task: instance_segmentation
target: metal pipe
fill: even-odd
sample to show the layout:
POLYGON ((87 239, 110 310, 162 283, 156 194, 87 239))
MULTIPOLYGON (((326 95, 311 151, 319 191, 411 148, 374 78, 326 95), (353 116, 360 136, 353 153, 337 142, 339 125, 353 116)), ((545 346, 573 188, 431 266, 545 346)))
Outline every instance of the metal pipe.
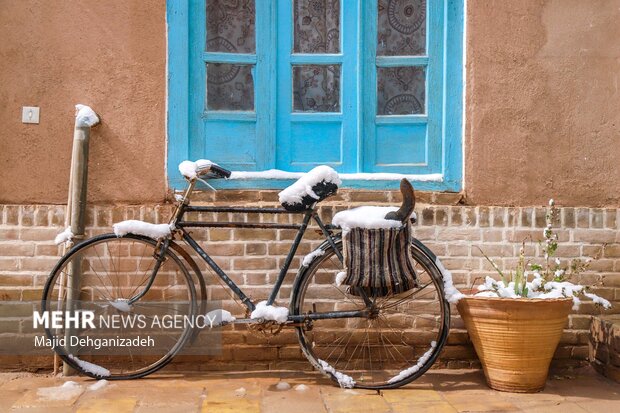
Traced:
POLYGON ((301 226, 296 236, 278 276, 275 283, 271 293, 267 301, 267 305, 272 305, 276 298, 295 254, 300 243, 306 230, 310 220, 313 214, 312 210, 306 212, 301 226))
POLYGON ((288 315, 288 321, 297 322, 302 322, 308 320, 322 320, 329 319, 352 318, 365 318, 369 316, 368 310, 356 310, 352 311, 338 311, 323 313, 309 313, 297 315, 288 315))
POLYGON ((320 228, 323 234, 333 249, 342 264, 344 261, 342 252, 338 249, 328 226, 324 225, 321 220, 317 213, 313 213, 313 217, 315 221, 320 228))
POLYGON ((243 292, 213 260, 197 243, 184 229, 182 233, 183 238, 188 245, 193 248, 206 263, 226 284, 247 308, 251 313, 255 308, 255 306, 249 297, 246 296, 243 292))
POLYGON ((159 270, 161 266, 165 260, 165 255, 168 249, 171 241, 167 239, 163 241, 163 245, 158 243, 158 246, 160 249, 159 255, 153 268, 149 279, 142 291, 138 293, 127 301, 127 305, 131 305, 137 301, 145 295, 149 290, 153 284, 159 270))
POLYGON ((236 222, 212 222, 190 221, 177 221, 177 226, 185 228, 194 227, 203 227, 210 228, 208 227, 223 228, 246 228, 269 229, 300 229, 302 225, 296 224, 289 224, 267 223, 258 223, 236 222))
POLYGON ((305 214, 308 210, 296 211, 290 211, 282 208, 260 207, 228 207, 206 206, 188 206, 186 209, 187 212, 227 212, 256 213, 279 214, 305 214))
MULTIPOLYGON (((99 123, 99 118, 90 107, 82 105, 76 105, 76 115, 73 141, 69 196, 70 227, 73 235, 73 242, 78 243, 84 239, 87 196, 88 165, 89 145, 91 127, 99 123)), ((65 311, 74 311, 74 300, 78 300, 80 296, 74 297, 74 293, 79 291, 81 264, 80 258, 71 261, 67 277, 66 304, 65 311)), ((70 375, 74 373, 73 369, 63 362, 63 375, 70 375)), ((66 343, 69 343, 74 330, 68 327, 65 331, 66 343)))

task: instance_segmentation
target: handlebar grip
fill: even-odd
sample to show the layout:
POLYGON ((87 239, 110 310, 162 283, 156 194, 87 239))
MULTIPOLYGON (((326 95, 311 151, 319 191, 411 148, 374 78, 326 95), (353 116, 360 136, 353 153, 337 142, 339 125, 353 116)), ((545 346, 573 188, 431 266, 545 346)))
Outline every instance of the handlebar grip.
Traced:
POLYGON ((231 171, 224 168, 218 165, 212 164, 210 170, 210 171, 215 173, 225 178, 229 178, 231 175, 231 171))

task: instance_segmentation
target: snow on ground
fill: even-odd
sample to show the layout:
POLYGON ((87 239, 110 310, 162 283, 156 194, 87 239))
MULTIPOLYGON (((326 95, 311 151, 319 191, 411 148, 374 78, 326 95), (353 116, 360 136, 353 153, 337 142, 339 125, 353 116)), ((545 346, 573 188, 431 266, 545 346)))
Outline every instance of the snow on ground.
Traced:
POLYGON ((299 204, 305 196, 309 196, 314 199, 319 199, 319 196, 311 189, 320 182, 332 183, 338 186, 342 183, 337 172, 328 166, 324 165, 321 165, 314 168, 310 171, 304 174, 294 183, 279 193, 279 203, 292 205, 299 204))
POLYGON ((142 235, 156 240, 158 239, 167 237, 171 235, 171 228, 169 224, 154 224, 137 220, 128 220, 113 224, 114 233, 119 237, 130 234, 142 235))
POLYGON ((92 383, 89 387, 88 385, 88 390, 92 391, 96 391, 101 389, 107 386, 109 383, 107 380, 103 379, 101 380, 99 380, 93 384, 92 383))
POLYGON ((277 383, 276 388, 277 390, 284 391, 289 390, 291 387, 292 386, 288 383, 284 381, 281 381, 277 383))
POLYGON ((287 321, 289 310, 285 307, 280 307, 271 305, 267 305, 267 301, 260 301, 256 306, 255 310, 251 314, 250 318, 255 319, 272 320, 281 323, 283 323, 287 321))
POLYGON ((397 211, 398 207, 361 206, 359 207, 339 212, 335 214, 331 224, 341 227, 344 233, 348 232, 353 228, 377 229, 396 228, 400 228, 403 224, 397 220, 391 220, 385 219, 385 215, 390 212, 397 211))
POLYGON ((108 377, 111 375, 110 371, 105 368, 89 362, 82 360, 77 357, 73 355, 67 356, 76 363, 82 370, 86 372, 91 373, 99 377, 108 377))
POLYGON ((309 266, 316 257, 324 256, 325 252, 325 251, 321 249, 316 249, 304 257, 302 262, 302 266, 309 266))
POLYGON ((324 372, 329 373, 335 377, 339 384, 341 388, 353 388, 355 384, 353 378, 343 373, 336 371, 334 367, 330 365, 326 362, 324 360, 318 359, 319 364, 324 372))
POLYGON ((39 388, 37 391, 37 395, 39 398, 52 401, 65 400, 69 400, 78 396, 82 394, 84 390, 82 386, 77 383, 73 381, 68 381, 60 386, 39 388))
POLYGON ((393 383, 398 382, 404 379, 409 377, 418 371, 422 368, 424 364, 428 361, 432 354, 437 344, 436 341, 431 341, 431 348, 428 350, 420 357, 415 365, 404 370, 395 376, 388 380, 388 383, 393 383))
POLYGON ((57 245, 64 243, 64 242, 71 241, 74 236, 72 232, 70 227, 67 227, 65 230, 60 233, 55 237, 54 242, 57 245))
POLYGON ((99 123, 99 119, 95 112, 88 106, 80 104, 75 104, 76 114, 76 126, 81 127, 91 127, 99 123))
POLYGON ((194 161, 185 160, 179 164, 178 168, 181 174, 185 177, 189 179, 193 179, 197 177, 197 171, 213 164, 215 164, 209 160, 203 159, 198 160, 194 161))

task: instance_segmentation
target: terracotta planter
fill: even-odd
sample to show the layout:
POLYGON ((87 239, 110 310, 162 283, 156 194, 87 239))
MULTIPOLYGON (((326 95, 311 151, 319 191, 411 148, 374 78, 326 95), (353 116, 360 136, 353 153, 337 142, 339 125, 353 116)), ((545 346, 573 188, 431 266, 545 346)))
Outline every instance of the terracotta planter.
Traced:
POLYGON ((480 297, 465 297, 459 301, 457 307, 465 324, 478 356, 481 361, 488 385, 495 390, 513 392, 538 392, 544 388, 550 363, 560 339, 572 305, 572 299, 515 299, 480 297))

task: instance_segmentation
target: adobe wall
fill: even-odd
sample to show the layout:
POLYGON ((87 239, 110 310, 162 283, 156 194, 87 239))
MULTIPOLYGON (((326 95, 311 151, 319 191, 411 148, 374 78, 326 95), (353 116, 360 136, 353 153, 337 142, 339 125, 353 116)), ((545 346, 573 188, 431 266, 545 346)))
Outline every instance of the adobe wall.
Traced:
POLYGON ((560 205, 603 206, 618 206, 620 201, 620 95, 618 88, 620 73, 620 0, 581 1, 577 0, 525 1, 487 1, 469 0, 467 10, 467 83, 465 147, 465 183, 468 203, 480 205, 543 205, 549 197, 554 197, 560 205))
MULTIPOLYGON (((530 0, 517 2, 468 0, 467 5, 466 125, 465 130, 465 182, 466 202, 473 205, 509 205, 528 206, 545 204, 548 197, 555 197, 561 206, 618 206, 620 202, 620 96, 617 89, 620 70, 620 25, 620 1, 530 0)), ((0 10, 0 81, 0 125, 0 203, 23 204, 45 203, 64 204, 68 185, 74 103, 91 104, 102 116, 102 124, 92 134, 89 196, 92 203, 126 203, 163 202, 165 195, 166 32, 164 0, 116 2, 113 8, 106 2, 84 0, 70 3, 32 0, 4 2, 0 10), (41 107, 40 125, 21 124, 21 106, 36 105, 41 107)))
POLYGON ((113 2, 89 1, 70 2, 38 0, 5 1, 0 8, 0 110, 0 203, 66 203, 68 186, 75 103, 91 105, 102 117, 102 124, 93 131, 90 152, 89 201, 94 202, 158 202, 165 198, 165 77, 166 71, 165 0, 113 2), (21 124, 21 106, 40 106, 40 125, 21 124))

